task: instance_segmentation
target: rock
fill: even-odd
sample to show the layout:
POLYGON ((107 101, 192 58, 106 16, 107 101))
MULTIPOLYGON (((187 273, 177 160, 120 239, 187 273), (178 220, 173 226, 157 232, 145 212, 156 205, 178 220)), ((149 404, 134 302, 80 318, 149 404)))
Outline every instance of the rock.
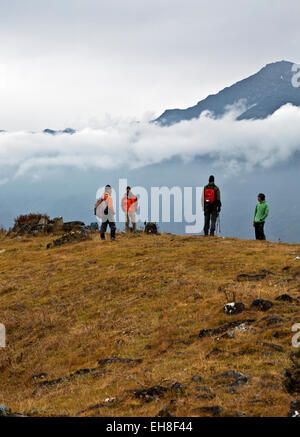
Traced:
POLYGON ((215 340, 218 341, 221 339, 234 339, 235 337, 234 333, 231 331, 229 331, 227 332, 221 336, 220 337, 216 337, 215 340))
POLYGON ((232 379, 235 381, 230 384, 230 385, 234 386, 235 385, 243 385, 247 384, 250 379, 250 377, 240 372, 229 370, 229 371, 213 376, 214 379, 232 379))
POLYGON ((290 405, 290 411, 288 413, 288 417, 300 417, 300 399, 299 399, 292 401, 290 405))
POLYGON ((272 315, 273 316, 267 316, 262 318, 263 321, 266 321, 267 326, 269 326, 283 322, 283 319, 281 317, 272 315))
POLYGON ((248 326, 244 323, 241 324, 233 329, 236 331, 241 331, 239 332, 250 331, 254 331, 254 329, 249 327, 246 327, 248 326))
POLYGON ((211 400, 215 398, 216 396, 216 394, 212 393, 203 393, 205 394, 198 395, 197 394, 195 398, 198 400, 211 400))
POLYGON ((205 413, 213 416, 214 417, 219 417, 221 414, 223 410, 224 409, 220 406, 202 406, 204 407, 199 407, 192 410, 192 412, 198 413, 205 413))
POLYGON ((235 394, 237 393, 236 388, 232 387, 229 388, 225 390, 226 393, 235 394))
POLYGON ((281 346, 270 343, 262 342, 260 342, 256 343, 265 347, 267 347, 271 349, 275 350, 279 352, 283 352, 284 350, 281 346))
POLYGON ((53 225, 53 232, 56 232, 62 229, 63 229, 64 221, 63 223, 63 218, 61 217, 56 217, 55 219, 54 217, 52 221, 53 225))
POLYGON ((32 376, 32 380, 36 381, 39 380, 44 379, 49 375, 46 373, 39 373, 41 374, 34 375, 32 376))
POLYGON ((283 294, 279 296, 274 300, 278 301, 291 302, 293 302, 294 299, 290 296, 287 294, 283 294))
POLYGON ((251 306, 256 308, 260 311, 268 311, 273 305, 274 304, 270 301, 258 298, 259 299, 256 299, 252 302, 251 306))
POLYGON ((59 238, 52 241, 53 242, 46 245, 46 249, 50 249, 52 247, 58 247, 63 245, 67 243, 85 241, 90 239, 89 235, 83 231, 72 231, 68 233, 63 235, 59 238))
POLYGON ((160 410, 156 416, 157 417, 175 417, 169 412, 169 408, 166 404, 165 406, 163 406, 161 410, 160 410))
POLYGON ((216 396, 216 394, 212 392, 211 391, 210 389, 204 386, 200 386, 196 387, 196 390, 202 392, 202 394, 196 396, 196 399, 199 400, 211 400, 215 398, 216 396))
POLYGON ((111 357, 113 358, 108 358, 102 359, 97 361, 98 366, 103 366, 108 364, 117 363, 133 364, 135 363, 139 364, 142 363, 142 359, 136 358, 138 359, 127 358, 111 357))
POLYGON ((73 221, 69 222, 63 223, 62 229, 64 230, 62 231, 68 232, 76 230, 81 230, 79 229, 85 227, 85 223, 81 221, 73 221))
POLYGON ((300 393, 300 349, 295 352, 290 353, 290 358, 292 362, 292 366, 288 369, 286 369, 285 374, 284 385, 286 389, 289 393, 300 393))
POLYGON ((262 273, 260 274, 251 275, 247 274, 239 274, 237 277, 237 281, 241 282, 242 281, 258 281, 263 279, 266 278, 267 274, 268 273, 262 273))
POLYGON ((228 303, 225 305, 224 306, 223 310, 225 314, 233 315, 241 313, 245 309, 245 305, 241 302, 231 302, 233 303, 228 303))
POLYGON ((134 394, 136 398, 142 399, 146 401, 147 402, 149 402, 158 398, 159 398, 165 394, 169 389, 165 387, 158 385, 156 385, 148 388, 134 391, 134 394))
POLYGON ((207 329, 202 329, 198 335, 199 338, 208 337, 221 334, 224 333, 230 329, 234 329, 244 324, 251 324, 255 322, 257 320, 253 319, 243 319, 236 321, 230 322, 217 328, 207 329))
POLYGON ((41 217, 37 224, 37 225, 41 226, 39 225, 47 225, 49 223, 49 219, 46 217, 41 217))
POLYGON ((197 386, 195 389, 198 391, 209 393, 211 393, 211 390, 205 386, 197 386))
POLYGON ((208 352, 210 353, 206 355, 207 360, 208 359, 212 356, 216 356, 225 352, 221 350, 220 349, 216 347, 214 348, 213 348, 211 352, 208 352))
POLYGON ((198 375, 194 375, 192 378, 192 381, 195 382, 202 382, 203 380, 203 378, 202 377, 198 375))
POLYGON ((0 417, 4 417, 10 415, 11 413, 11 409, 6 406, 7 405, 1 404, 0 405, 0 417))
POLYGON ((180 391, 180 392, 185 388, 178 382, 174 383, 171 387, 171 390, 175 390, 176 392, 180 391))

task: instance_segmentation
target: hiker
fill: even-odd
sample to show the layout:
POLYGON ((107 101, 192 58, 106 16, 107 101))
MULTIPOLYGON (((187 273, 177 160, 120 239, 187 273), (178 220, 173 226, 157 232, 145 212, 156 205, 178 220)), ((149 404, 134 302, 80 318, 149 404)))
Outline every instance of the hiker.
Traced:
POLYGON ((115 210, 113 206, 113 201, 111 196, 112 190, 111 185, 106 185, 104 194, 101 197, 97 202, 95 206, 95 213, 102 221, 100 229, 100 236, 101 240, 105 240, 105 234, 108 225, 110 226, 111 240, 114 241, 115 239, 116 228, 115 219, 115 210))
POLYGON ((215 232, 216 222, 218 216, 221 210, 221 206, 220 189, 215 185, 214 181, 214 177, 212 174, 209 178, 209 183, 204 187, 202 195, 202 206, 204 213, 205 222, 204 227, 204 235, 207 237, 210 229, 210 236, 214 236, 215 232))
POLYGON ((132 193, 131 189, 132 188, 128 186, 126 189, 126 192, 122 199, 121 204, 122 210, 125 212, 126 216, 126 232, 130 232, 130 220, 132 224, 132 231, 136 233, 136 215, 135 213, 137 208, 137 204, 138 198, 132 193))
POLYGON ((263 193, 259 193, 258 196, 258 202, 255 209, 253 225, 255 229, 255 235, 257 240, 266 240, 266 238, 264 232, 264 227, 265 221, 269 213, 269 208, 268 204, 265 200, 265 196, 263 193))

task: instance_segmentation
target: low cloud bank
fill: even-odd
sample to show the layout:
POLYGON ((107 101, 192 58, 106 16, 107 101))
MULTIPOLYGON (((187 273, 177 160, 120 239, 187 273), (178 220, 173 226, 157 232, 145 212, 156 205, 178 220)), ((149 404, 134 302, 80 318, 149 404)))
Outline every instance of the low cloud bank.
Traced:
POLYGON ((300 108, 287 104, 265 120, 253 120, 235 121, 236 112, 232 110, 221 119, 215 119, 208 113, 203 114, 199 119, 184 121, 169 127, 162 127, 153 123, 112 121, 104 127, 83 129, 72 135, 64 134, 52 136, 43 133, 7 132, 0 134, 0 169, 2 176, 0 186, 21 176, 28 175, 33 178, 44 170, 55 167, 71 167, 84 170, 93 169, 114 169, 124 167, 136 168, 159 163, 179 156, 185 164, 197 156, 211 158, 218 164, 226 166, 228 172, 234 169, 249 170, 258 165, 268 167, 290 159, 296 151, 300 151, 300 108))

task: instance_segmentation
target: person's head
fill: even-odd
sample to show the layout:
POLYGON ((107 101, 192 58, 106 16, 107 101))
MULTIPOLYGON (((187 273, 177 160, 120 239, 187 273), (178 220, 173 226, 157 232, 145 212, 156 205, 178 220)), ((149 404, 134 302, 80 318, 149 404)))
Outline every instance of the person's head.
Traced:
POLYGON ((260 203, 264 201, 265 199, 265 195, 263 193, 259 193, 258 196, 258 200, 260 203))
POLYGON ((212 174, 209 178, 209 183, 214 183, 215 178, 214 177, 212 174))
POLYGON ((110 185, 106 185, 105 188, 105 192, 111 194, 112 190, 111 186, 110 185))
POLYGON ((131 190, 131 187, 129 186, 128 185, 126 189, 127 193, 128 195, 131 190))

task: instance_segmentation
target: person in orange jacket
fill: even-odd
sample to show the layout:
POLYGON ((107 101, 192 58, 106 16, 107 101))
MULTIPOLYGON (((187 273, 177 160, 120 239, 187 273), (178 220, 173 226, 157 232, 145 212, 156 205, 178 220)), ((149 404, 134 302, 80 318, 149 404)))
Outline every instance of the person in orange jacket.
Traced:
POLYGON ((121 204, 122 210, 125 212, 126 216, 126 232, 130 232, 130 220, 132 224, 132 231, 136 233, 136 214, 135 214, 137 207, 138 201, 137 196, 134 195, 131 190, 131 187, 127 186, 126 192, 122 199, 121 204))
POLYGON ((97 202, 95 206, 95 213, 102 221, 100 229, 100 236, 101 240, 105 240, 105 233, 109 224, 111 234, 111 240, 114 241, 115 239, 116 228, 115 219, 115 211, 111 194, 112 193, 112 189, 110 185, 106 185, 104 194, 101 197, 97 202))

